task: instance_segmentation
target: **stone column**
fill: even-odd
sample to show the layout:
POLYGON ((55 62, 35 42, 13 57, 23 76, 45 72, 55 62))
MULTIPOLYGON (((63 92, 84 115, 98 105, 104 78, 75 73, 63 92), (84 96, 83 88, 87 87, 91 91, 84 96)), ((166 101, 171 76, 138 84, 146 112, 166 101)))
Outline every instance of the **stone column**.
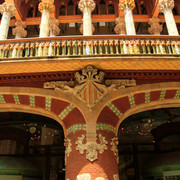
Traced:
POLYGON ((159 0, 159 4, 158 5, 159 11, 164 13, 164 15, 168 31, 169 35, 177 35, 177 36, 179 35, 175 21, 172 11, 172 10, 174 7, 174 0, 159 0))
POLYGON ((2 15, 1 23, 0 28, 0 40, 2 40, 7 39, 9 27, 10 19, 12 17, 16 14, 16 9, 14 5, 13 4, 3 3, 4 4, 0 5, 0 12, 2 15))
POLYGON ((86 131, 84 130, 76 130, 76 132, 70 132, 65 142, 66 149, 65 153, 66 171, 66 180, 119 180, 118 171, 118 162, 119 160, 118 155, 118 151, 117 147, 118 141, 113 132, 104 130, 98 130, 97 133, 97 141, 95 142, 88 142, 87 144, 86 137, 86 131))
POLYGON ((80 0, 79 4, 78 5, 79 9, 83 12, 83 35, 86 36, 91 36, 92 34, 92 24, 91 13, 94 9, 95 8, 95 4, 93 0, 80 0))
POLYGON ((49 35, 49 31, 50 17, 50 13, 54 11, 55 10, 54 1, 55 0, 41 0, 41 4, 40 2, 38 8, 41 13, 42 13, 41 20, 40 29, 40 33, 39 37, 48 37, 49 35))
POLYGON ((126 27, 126 31, 127 35, 136 35, 136 33, 133 19, 132 10, 134 9, 135 5, 134 0, 120 0, 119 4, 119 8, 124 10, 124 14, 126 27))
POLYGON ((160 35, 160 34, 162 31, 163 30, 162 25, 159 24, 159 19, 157 18, 153 18, 149 19, 149 20, 148 24, 149 23, 151 27, 149 28, 148 29, 149 33, 155 35, 160 35))
POLYGON ((115 34, 124 35, 126 34, 125 23, 125 22, 123 17, 118 17, 120 18, 116 18, 116 25, 114 29, 114 31, 117 33, 115 34))
POLYGON ((12 34, 15 35, 16 40, 18 38, 22 38, 26 37, 27 33, 27 31, 23 28, 26 28, 26 25, 24 21, 18 21, 15 23, 16 27, 12 29, 12 34))
POLYGON ((50 19, 50 37, 58 36, 60 32, 59 23, 58 19, 57 19, 53 18, 55 19, 50 19))

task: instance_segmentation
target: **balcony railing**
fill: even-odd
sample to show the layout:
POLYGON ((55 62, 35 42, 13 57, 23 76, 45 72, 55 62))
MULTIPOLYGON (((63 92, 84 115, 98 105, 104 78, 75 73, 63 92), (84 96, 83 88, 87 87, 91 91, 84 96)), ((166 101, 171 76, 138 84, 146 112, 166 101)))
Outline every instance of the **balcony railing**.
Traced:
POLYGON ((106 55, 110 56, 133 55, 176 55, 180 54, 180 38, 177 36, 122 36, 114 35, 112 36, 69 36, 65 37, 65 36, 42 38, 35 38, 27 39, 29 38, 21 39, 15 39, 0 41, 0 59, 11 58, 18 58, 18 59, 22 58, 39 57, 69 56, 102 56, 106 55))

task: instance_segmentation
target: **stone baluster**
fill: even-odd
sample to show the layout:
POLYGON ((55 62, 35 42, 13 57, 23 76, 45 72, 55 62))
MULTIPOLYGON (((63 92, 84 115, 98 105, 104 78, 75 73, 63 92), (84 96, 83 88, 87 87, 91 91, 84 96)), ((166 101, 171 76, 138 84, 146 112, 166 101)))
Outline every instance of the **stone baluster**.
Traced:
POLYGON ((78 5, 79 9, 83 12, 83 35, 86 36, 91 36, 92 34, 92 25, 91 12, 94 10, 95 6, 95 2, 92 0, 80 0, 78 5))
POLYGON ((27 33, 27 31, 23 28, 26 28, 26 26, 25 22, 21 21, 18 21, 15 23, 16 27, 12 29, 12 34, 15 35, 16 40, 18 38, 22 38, 26 37, 27 33))
POLYGON ((141 40, 141 44, 143 52, 143 54, 146 54, 146 51, 145 40, 141 40))
POLYGON ((58 36, 60 32, 59 23, 58 19, 52 18, 54 19, 50 19, 50 28, 49 26, 50 30, 50 37, 58 36))
POLYGON ((66 41, 62 41, 62 54, 63 56, 66 55, 66 41))
POLYGON ((39 4, 38 8, 39 10, 42 14, 41 18, 40 31, 39 37, 47 37, 49 36, 50 22, 50 13, 54 11, 55 10, 54 1, 55 0, 41 0, 41 2, 39 4))
POLYGON ((60 54, 60 41, 57 41, 56 43, 57 51, 56 55, 59 56, 60 54))
POLYGON ((171 54, 172 54, 171 49, 171 43, 168 39, 168 41, 166 41, 166 45, 168 49, 168 53, 171 54))
POLYGON ((118 45, 119 47, 119 42, 120 41, 116 40, 114 42, 116 49, 116 54, 118 55, 119 54, 119 50, 118 45))
POLYGON ((134 53, 136 54, 140 54, 139 44, 139 40, 135 40, 134 43, 134 53))
POLYGON ((159 0, 159 4, 158 5, 159 11, 164 13, 166 23, 169 35, 177 35, 177 36, 179 35, 175 21, 172 11, 172 10, 174 7, 174 0, 159 0))
POLYGON ((106 54, 108 54, 108 40, 104 40, 105 53, 106 54))
POLYGON ((78 49, 78 55, 81 55, 81 51, 82 43, 81 41, 77 41, 78 49))
POLYGON ((13 58, 16 58, 18 54, 19 45, 20 44, 16 43, 13 50, 12 55, 13 58))
POLYGON ((110 52, 110 54, 114 54, 113 49, 114 41, 113 40, 109 40, 110 52))
POLYGON ((162 25, 159 24, 159 20, 156 16, 156 18, 152 18, 148 20, 150 21, 147 23, 149 23, 151 27, 148 28, 149 33, 155 35, 160 35, 160 34, 162 31, 163 30, 162 25))
POLYGON ((67 55, 70 56, 71 55, 70 52, 71 49, 70 49, 72 45, 71 42, 72 41, 67 41, 67 45, 68 49, 67 55))
POLYGON ((127 35, 136 35, 136 33, 133 19, 132 10, 134 9, 135 5, 134 0, 120 0, 119 4, 119 8, 124 10, 125 23, 126 27, 126 31, 127 35))
POLYGON ((120 40, 120 46, 121 54, 122 54, 126 53, 124 51, 124 40, 120 40))
POLYGON ((7 39, 9 27, 10 19, 12 17, 16 14, 16 9, 14 5, 13 4, 3 3, 4 4, 0 5, 0 12, 2 15, 1 23, 0 28, 0 40, 2 40, 7 39))
POLYGON ((103 41, 101 40, 99 40, 99 54, 102 55, 103 53, 102 47, 103 45, 103 41))
POLYGON ((150 40, 146 40, 146 45, 148 53, 149 54, 151 54, 150 44, 150 40))
POLYGON ((95 41, 93 41, 94 50, 94 54, 97 55, 97 48, 98 44, 96 39, 95 41))

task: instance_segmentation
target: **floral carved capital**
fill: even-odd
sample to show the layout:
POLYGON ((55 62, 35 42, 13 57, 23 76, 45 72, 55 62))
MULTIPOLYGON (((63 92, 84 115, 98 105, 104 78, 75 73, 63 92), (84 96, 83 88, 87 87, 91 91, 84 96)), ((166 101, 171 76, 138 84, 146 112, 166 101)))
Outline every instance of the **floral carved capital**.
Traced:
POLYGON ((148 24, 149 23, 151 27, 149 28, 148 29, 149 33, 155 35, 160 35, 160 34, 162 31, 163 30, 162 25, 159 24, 159 19, 157 18, 153 18, 149 19, 149 20, 148 24))
POLYGON ((159 0, 158 8, 160 12, 163 12, 165 8, 166 9, 170 9, 168 8, 173 9, 174 7, 174 0, 159 0))
POLYGON ((51 13, 55 11, 54 0, 41 0, 41 2, 39 4, 38 8, 41 13, 42 13, 44 9, 50 10, 48 11, 51 13))
POLYGON ((3 14, 5 12, 9 14, 10 16, 11 17, 15 16, 16 12, 16 9, 14 5, 12 4, 4 3, 0 5, 0 13, 3 14))
POLYGON ((107 145, 105 145, 109 143, 105 140, 105 136, 104 138, 100 133, 98 136, 100 143, 94 142, 84 143, 83 145, 83 141, 85 137, 85 135, 83 135, 80 137, 78 137, 78 140, 76 142, 77 145, 76 150, 77 150, 81 153, 79 154, 84 154, 84 151, 86 151, 86 159, 87 159, 92 162, 97 159, 98 159, 98 151, 101 154, 103 154, 104 150, 107 150, 107 145))
POLYGON ((118 137, 114 137, 111 141, 110 146, 111 144, 111 149, 116 157, 117 163, 119 163, 119 158, 117 145, 119 144, 118 139, 118 137))
POLYGON ((72 152, 72 146, 71 148, 72 145, 71 140, 68 138, 66 138, 64 144, 66 148, 65 153, 65 165, 67 161, 67 157, 69 157, 71 150, 72 152))
POLYGON ((59 23, 58 19, 52 18, 54 19, 50 19, 50 28, 49 26, 50 30, 50 34, 53 36, 55 36, 59 35, 60 32, 59 23))
POLYGON ((119 9, 123 9, 127 7, 132 9, 132 11, 135 7, 135 3, 134 0, 120 0, 119 5, 119 9))
POLYGON ((79 9, 83 12, 84 9, 87 8, 91 10, 92 12, 94 9, 96 4, 95 4, 94 0, 80 0, 78 5, 79 9))
POLYGON ((114 30, 116 33, 117 34, 126 34, 125 23, 125 22, 124 18, 120 17, 118 18, 116 18, 116 25, 114 29, 114 30))

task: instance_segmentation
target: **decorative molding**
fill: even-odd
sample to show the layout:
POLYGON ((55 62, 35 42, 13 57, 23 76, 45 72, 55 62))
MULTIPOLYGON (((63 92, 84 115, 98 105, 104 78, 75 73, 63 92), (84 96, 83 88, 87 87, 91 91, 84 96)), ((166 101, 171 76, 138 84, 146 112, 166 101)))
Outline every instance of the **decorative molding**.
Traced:
POLYGON ((98 159, 98 150, 100 154, 103 154, 104 150, 107 150, 107 145, 105 145, 109 143, 105 140, 105 136, 104 138, 101 134, 98 134, 98 137, 100 142, 99 144, 96 142, 90 142, 83 144, 83 141, 85 137, 85 135, 83 135, 80 137, 78 137, 78 140, 76 142, 77 145, 76 150, 79 150, 80 154, 84 154, 85 149, 86 151, 86 159, 87 159, 92 162, 97 159, 98 159))
POLYGON ((44 84, 44 88, 61 88, 67 85, 68 86, 74 86, 74 81, 52 81, 50 82, 45 82, 44 84))
POLYGON ((75 105, 71 104, 65 108, 58 116, 60 119, 61 120, 63 120, 74 108, 74 106, 75 105))
POLYGON ((126 86, 131 87, 132 86, 136 86, 137 84, 136 85, 136 80, 132 79, 133 80, 125 79, 113 79, 109 80, 109 79, 105 81, 105 83, 108 87, 109 86, 114 84, 116 87, 120 87, 125 88, 126 86))
POLYGON ((71 145, 72 147, 71 139, 67 138, 66 137, 64 144, 65 148, 66 146, 65 155, 65 165, 67 161, 67 157, 69 157, 71 150, 72 152, 72 148, 71 145))
POLYGON ((116 157, 117 163, 119 163, 119 162, 118 148, 117 147, 119 143, 118 138, 119 137, 116 137, 112 138, 110 145, 111 145, 111 149, 116 157))
POLYGON ((77 124, 75 125, 74 125, 70 127, 66 130, 67 134, 67 135, 71 133, 71 132, 75 133, 77 131, 82 130, 86 130, 86 124, 77 124))
POLYGON ((88 173, 84 174, 82 174, 77 176, 77 180, 91 180, 91 175, 88 173))
POLYGON ((117 129, 115 127, 109 124, 97 124, 96 129, 99 130, 106 130, 107 132, 111 132, 115 133, 115 129, 117 129))
POLYGON ((14 5, 13 4, 9 4, 5 2, 4 3, 0 5, 0 13, 3 14, 5 12, 9 14, 11 18, 12 17, 15 16, 16 12, 16 9, 14 5))
POLYGON ((123 114, 119 111, 119 110, 113 103, 109 103, 107 106, 117 115, 119 119, 121 118, 123 114))

